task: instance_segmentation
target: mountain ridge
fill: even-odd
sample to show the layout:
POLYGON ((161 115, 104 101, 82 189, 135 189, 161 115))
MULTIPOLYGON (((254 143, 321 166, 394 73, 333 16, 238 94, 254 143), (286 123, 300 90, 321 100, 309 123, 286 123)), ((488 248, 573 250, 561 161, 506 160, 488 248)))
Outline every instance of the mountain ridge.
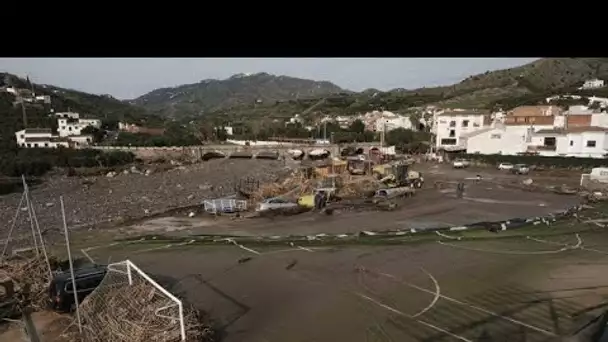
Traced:
POLYGON ((156 89, 129 101, 128 103, 141 106, 153 112, 159 112, 171 117, 178 116, 203 114, 210 111, 226 109, 240 105, 255 104, 261 104, 270 102, 304 98, 313 98, 328 94, 347 93, 352 92, 327 81, 318 81, 282 75, 275 75, 262 72, 253 74, 236 74, 224 79, 207 79, 194 83, 156 89))

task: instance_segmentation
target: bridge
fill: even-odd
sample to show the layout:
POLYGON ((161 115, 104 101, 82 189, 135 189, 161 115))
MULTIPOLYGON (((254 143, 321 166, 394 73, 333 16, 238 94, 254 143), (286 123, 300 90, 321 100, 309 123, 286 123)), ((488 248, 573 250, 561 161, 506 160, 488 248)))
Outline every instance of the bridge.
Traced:
POLYGON ((267 159, 275 157, 278 158, 287 155, 289 150, 300 150, 307 155, 312 151, 318 149, 323 149, 328 151, 331 156, 340 156, 341 150, 348 146, 354 146, 362 149, 364 153, 375 147, 380 146, 380 143, 354 143, 349 145, 327 144, 308 145, 294 144, 283 144, 246 146, 230 144, 205 145, 189 146, 161 147, 123 146, 90 146, 90 148, 106 151, 128 151, 134 153, 137 158, 148 160, 152 160, 160 158, 176 158, 185 157, 198 160, 202 160, 214 158, 263 158, 267 159))

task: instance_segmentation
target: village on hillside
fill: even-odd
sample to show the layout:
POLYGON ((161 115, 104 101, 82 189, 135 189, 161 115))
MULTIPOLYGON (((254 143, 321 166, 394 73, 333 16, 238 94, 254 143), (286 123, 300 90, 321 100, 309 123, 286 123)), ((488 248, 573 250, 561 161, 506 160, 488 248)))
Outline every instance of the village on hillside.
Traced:
MULTIPOLYGON (((436 106, 428 106, 418 109, 416 116, 399 114, 388 111, 372 111, 364 114, 347 116, 336 116, 326 115, 313 122, 306 122, 298 113, 284 123, 301 125, 311 132, 317 131, 326 123, 331 122, 345 129, 359 119, 364 125, 366 131, 384 133, 397 129, 429 131, 434 137, 431 152, 446 151, 472 154, 533 155, 596 158, 604 158, 608 147, 608 114, 606 110, 608 103, 608 98, 589 97, 586 105, 571 105, 566 109, 552 103, 558 100, 567 99, 581 100, 580 96, 563 94, 548 97, 545 105, 521 106, 510 110, 493 112, 482 109, 441 108, 436 106)), ((57 119, 57 135, 47 127, 26 128, 15 133, 18 146, 24 148, 54 148, 58 147, 85 148, 93 144, 93 136, 82 132, 88 127, 101 128, 101 119, 82 119, 79 113, 67 112, 55 112, 50 114, 57 119)), ((38 96, 29 90, 4 87, 1 91, 14 94, 17 103, 30 103, 38 101, 50 103, 49 96, 38 96)), ((133 123, 119 122, 118 131, 154 135, 162 135, 165 129, 144 127, 133 123)), ((604 87, 604 81, 594 79, 586 82, 581 88, 590 89, 604 87)), ((233 132, 233 126, 222 127, 230 137, 233 132)))

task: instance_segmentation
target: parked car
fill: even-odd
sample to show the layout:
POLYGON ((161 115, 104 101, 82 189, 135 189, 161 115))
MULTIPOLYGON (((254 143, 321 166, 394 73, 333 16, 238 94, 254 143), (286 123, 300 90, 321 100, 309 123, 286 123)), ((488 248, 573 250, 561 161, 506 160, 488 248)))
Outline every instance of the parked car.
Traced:
MULTIPOLYGON (((71 312, 75 306, 74 292, 72 279, 70 271, 64 271, 59 273, 55 274, 49 285, 48 291, 49 295, 49 307, 53 310, 60 312, 71 312)), ((103 265, 90 265, 74 270, 77 296, 79 303, 97 288, 104 278, 107 272, 107 266, 103 265)))
POLYGON ((455 168, 465 168, 469 166, 470 164, 470 162, 468 160, 464 159, 456 159, 455 161, 454 159, 453 166, 455 168))
POLYGON ((511 163, 501 163, 498 165, 498 169, 501 170, 511 170, 513 168, 513 164, 511 163))
POLYGON ((530 169, 528 165, 524 164, 515 164, 511 170, 511 172, 514 174, 525 175, 529 173, 530 169))
POLYGON ((280 209, 291 208, 298 206, 298 204, 293 202, 288 201, 281 198, 276 197, 274 198, 270 198, 266 199, 257 205, 256 210, 257 212, 263 211, 280 209))

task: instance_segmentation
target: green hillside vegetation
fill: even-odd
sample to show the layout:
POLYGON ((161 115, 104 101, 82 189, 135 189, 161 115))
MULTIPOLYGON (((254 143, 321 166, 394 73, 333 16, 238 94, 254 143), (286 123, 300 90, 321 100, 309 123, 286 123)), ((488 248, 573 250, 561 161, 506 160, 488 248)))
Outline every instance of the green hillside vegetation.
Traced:
POLYGON ((221 123, 271 117, 281 119, 292 117, 296 113, 307 113, 310 118, 322 115, 354 115, 373 110, 384 110, 402 112, 430 104, 448 107, 492 109, 499 106, 509 109, 519 105, 541 103, 548 96, 566 92, 600 96, 606 90, 600 90, 589 93, 575 90, 586 80, 592 78, 608 79, 608 58, 544 58, 519 67, 487 72, 469 77, 454 85, 409 90, 397 89, 383 92, 376 89, 368 89, 362 92, 347 92, 329 84, 314 94, 308 87, 318 85, 313 81, 263 74, 256 76, 231 78, 226 80, 207 80, 200 83, 156 90, 132 101, 160 115, 192 119, 203 118, 221 123), (277 83, 292 92, 277 92, 277 83), (292 89, 301 89, 296 92, 292 89))

